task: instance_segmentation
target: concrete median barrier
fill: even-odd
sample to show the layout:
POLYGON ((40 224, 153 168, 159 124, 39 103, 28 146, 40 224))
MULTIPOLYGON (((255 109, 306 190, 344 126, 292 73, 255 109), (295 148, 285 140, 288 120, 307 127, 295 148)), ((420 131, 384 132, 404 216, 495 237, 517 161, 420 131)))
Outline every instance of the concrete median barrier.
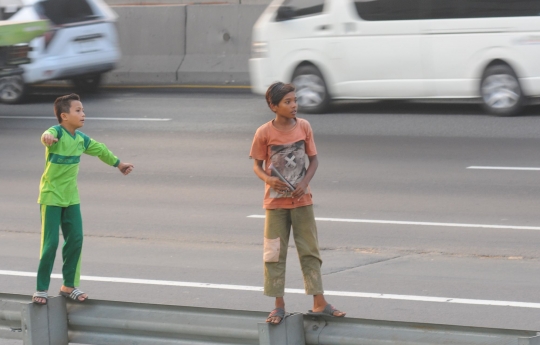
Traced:
POLYGON ((178 83, 189 84, 249 85, 248 63, 250 52, 252 27, 266 6, 262 5, 193 5, 187 7, 186 55, 178 73, 178 83))
POLYGON ((113 6, 119 16, 118 21, 119 38, 122 54, 122 58, 117 68, 106 75, 105 83, 111 85, 220 85, 250 85, 248 61, 250 52, 252 27, 267 5, 202 4, 200 5, 175 5, 113 6))
POLYGON ((222 5, 173 5, 117 6, 113 7, 119 16, 118 21, 119 39, 122 52, 122 58, 117 68, 106 75, 105 83, 111 85, 162 85, 185 84, 212 85, 249 85, 249 76, 248 63, 250 52, 252 27, 267 5, 222 5))
POLYGON ((266 5, 270 4, 272 0, 105 0, 106 3, 113 6, 120 5, 136 5, 159 4, 227 4, 250 5, 266 5))
POLYGON ((107 75, 106 84, 173 84, 177 83, 176 73, 185 55, 185 49, 186 5, 176 5, 174 6, 125 6, 113 7, 119 16, 118 21, 119 38, 122 54, 122 58, 117 68, 107 75))

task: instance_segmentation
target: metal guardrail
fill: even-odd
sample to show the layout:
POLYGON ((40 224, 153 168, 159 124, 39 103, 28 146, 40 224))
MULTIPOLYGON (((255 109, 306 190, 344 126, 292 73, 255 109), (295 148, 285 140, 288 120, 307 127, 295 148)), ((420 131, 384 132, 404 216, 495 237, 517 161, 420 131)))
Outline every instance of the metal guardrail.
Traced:
POLYGON ((66 345, 70 342, 87 344, 140 345, 242 345, 246 344, 275 345, 356 345, 360 344, 379 345, 399 344, 404 345, 439 345, 443 344, 464 345, 540 345, 540 337, 535 330, 514 330, 384 321, 347 318, 313 317, 300 314, 288 316, 280 326, 265 324, 266 313, 258 312, 118 302, 89 300, 83 304, 71 303, 60 297, 50 298, 47 308, 29 303, 31 296, 0 294, 0 338, 23 339, 25 345, 66 345))

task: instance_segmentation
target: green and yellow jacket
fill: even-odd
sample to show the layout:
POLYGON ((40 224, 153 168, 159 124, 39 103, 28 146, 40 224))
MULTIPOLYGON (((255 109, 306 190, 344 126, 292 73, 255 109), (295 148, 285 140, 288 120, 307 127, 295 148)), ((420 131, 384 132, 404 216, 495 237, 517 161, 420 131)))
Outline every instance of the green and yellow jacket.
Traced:
POLYGON ((45 167, 44 172, 41 178, 38 203, 45 205, 65 207, 72 205, 79 204, 80 200, 77 184, 77 177, 79 169, 80 158, 83 153, 93 156, 97 156, 103 162, 111 166, 117 167, 121 161, 103 144, 96 141, 79 131, 75 131, 75 135, 73 135, 59 124, 48 129, 43 134, 49 133, 59 140, 49 147, 46 147, 45 156, 45 167))

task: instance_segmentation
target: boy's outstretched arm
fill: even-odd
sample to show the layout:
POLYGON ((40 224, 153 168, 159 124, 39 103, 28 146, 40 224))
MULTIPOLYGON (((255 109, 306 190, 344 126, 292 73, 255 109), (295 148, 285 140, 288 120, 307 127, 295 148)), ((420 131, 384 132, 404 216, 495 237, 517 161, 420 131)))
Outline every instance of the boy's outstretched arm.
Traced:
POLYGON ((123 175, 127 175, 132 171, 134 167, 133 164, 129 163, 126 163, 120 162, 118 166, 117 167, 119 170, 123 175))
POLYGON ((46 131, 41 137, 41 141, 45 146, 49 147, 53 145, 54 143, 58 142, 58 140, 53 134, 48 131, 46 131))

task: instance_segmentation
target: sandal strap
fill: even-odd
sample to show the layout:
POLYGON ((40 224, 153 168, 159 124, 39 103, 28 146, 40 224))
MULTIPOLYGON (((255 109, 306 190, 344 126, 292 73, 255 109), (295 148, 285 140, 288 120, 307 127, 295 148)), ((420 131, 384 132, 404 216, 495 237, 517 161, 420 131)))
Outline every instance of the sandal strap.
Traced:
POLYGON ((282 318, 284 318, 285 314, 285 310, 282 308, 275 308, 275 309, 271 311, 268 317, 272 317, 276 316, 282 318))
POLYGON ((38 291, 33 294, 33 297, 42 298, 48 298, 48 293, 45 291, 38 291))
POLYGON ((70 294, 70 298, 75 299, 73 300, 78 300, 78 297, 84 294, 84 292, 76 288, 74 288, 72 292, 70 294))

